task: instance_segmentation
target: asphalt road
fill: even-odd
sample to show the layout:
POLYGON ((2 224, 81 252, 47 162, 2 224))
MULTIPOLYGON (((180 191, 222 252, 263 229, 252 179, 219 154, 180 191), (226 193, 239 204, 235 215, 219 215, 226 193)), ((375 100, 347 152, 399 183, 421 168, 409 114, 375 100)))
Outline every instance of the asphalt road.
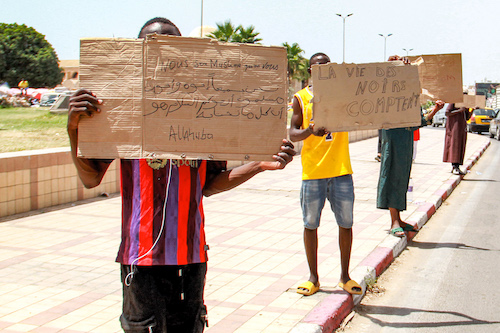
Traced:
POLYGON ((355 309, 356 314, 342 331, 347 332, 483 332, 500 332, 500 141, 492 140, 490 146, 478 162, 439 209, 387 271, 378 279, 377 284, 383 292, 368 294, 355 309))

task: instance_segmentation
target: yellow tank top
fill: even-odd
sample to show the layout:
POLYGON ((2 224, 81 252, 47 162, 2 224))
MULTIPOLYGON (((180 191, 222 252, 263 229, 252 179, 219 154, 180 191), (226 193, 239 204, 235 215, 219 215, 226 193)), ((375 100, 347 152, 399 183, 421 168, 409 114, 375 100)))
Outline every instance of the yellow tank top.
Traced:
MULTIPOLYGON (((330 133, 322 137, 311 135, 303 141, 303 146, 301 152, 302 170, 302 180, 331 178, 348 174, 352 174, 349 151, 349 141, 347 132, 337 132, 335 133, 330 133)), ((297 92, 294 96, 299 100, 303 113, 303 122, 302 127, 306 129, 313 120, 312 110, 313 102, 312 104, 313 92, 307 87, 297 92)))

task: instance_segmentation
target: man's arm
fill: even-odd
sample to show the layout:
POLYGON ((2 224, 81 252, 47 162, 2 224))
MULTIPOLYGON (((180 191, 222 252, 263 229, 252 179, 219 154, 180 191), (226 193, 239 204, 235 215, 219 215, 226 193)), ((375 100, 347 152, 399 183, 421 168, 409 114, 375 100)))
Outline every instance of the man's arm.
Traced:
POLYGON ((71 151, 71 155, 79 176, 82 182, 86 188, 91 188, 100 184, 105 173, 112 161, 105 160, 81 158, 77 156, 78 134, 78 130, 79 122, 82 117, 93 117, 94 113, 100 112, 99 106, 102 102, 97 99, 95 95, 89 91, 80 88, 70 99, 68 117, 67 129, 70 141, 71 151))
POLYGON ((218 175, 208 184, 203 188, 203 195, 208 196, 231 189, 245 182, 260 172, 267 170, 276 170, 283 169, 288 163, 292 161, 293 157, 296 153, 293 144, 289 141, 284 139, 279 153, 273 156, 274 161, 251 162, 232 169, 224 171, 218 175))
POLYGON ((327 133, 326 129, 322 127, 317 130, 314 129, 314 125, 310 124, 307 128, 303 129, 302 127, 303 121, 303 113, 302 108, 297 98, 294 96, 292 105, 293 107, 293 112, 291 120, 291 125, 289 133, 290 139, 294 142, 296 142, 304 140, 312 134, 318 136, 323 136, 327 133))
MULTIPOLYGON (((466 107, 461 107, 457 109, 452 105, 454 104, 450 104, 445 112, 445 115, 448 117, 454 117, 458 115, 459 115, 462 117, 465 115, 467 118, 467 113, 470 113, 466 107)), ((467 119, 468 121, 468 118, 467 119)))
POLYGON ((445 104, 443 101, 439 100, 438 99, 433 107, 432 111, 425 116, 425 120, 428 121, 430 121, 439 110, 443 108, 445 104))

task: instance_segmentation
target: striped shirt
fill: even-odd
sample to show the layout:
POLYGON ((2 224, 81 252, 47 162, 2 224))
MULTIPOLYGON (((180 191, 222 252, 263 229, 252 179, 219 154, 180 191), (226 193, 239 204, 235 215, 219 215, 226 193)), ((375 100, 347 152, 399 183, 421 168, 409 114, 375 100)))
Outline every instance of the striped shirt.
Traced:
POLYGON ((198 160, 161 160, 139 159, 127 160, 121 159, 122 226, 122 239, 116 261, 123 264, 148 266, 157 265, 182 265, 194 263, 202 263, 207 261, 207 248, 204 230, 204 214, 202 202, 203 195, 202 191, 205 185, 226 168, 226 162, 222 162, 198 160))

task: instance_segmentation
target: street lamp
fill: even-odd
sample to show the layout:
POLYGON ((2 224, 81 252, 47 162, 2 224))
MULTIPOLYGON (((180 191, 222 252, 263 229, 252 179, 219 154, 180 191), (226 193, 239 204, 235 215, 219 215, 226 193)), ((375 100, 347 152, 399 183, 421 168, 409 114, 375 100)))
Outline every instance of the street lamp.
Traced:
POLYGON ((406 51, 408 57, 410 51, 414 50, 412 49, 408 49, 408 50, 404 48, 402 49, 405 51, 406 51))
POLYGON ((384 34, 380 34, 378 35, 384 37, 384 61, 386 61, 387 60, 386 55, 386 42, 388 37, 393 35, 391 34, 393 33, 389 34, 386 36, 382 35, 384 34))
POLYGON ((345 17, 340 14, 335 14, 343 19, 343 63, 345 63, 345 22, 346 18, 352 16, 353 14, 354 13, 349 14, 346 16, 345 17))
POLYGON ((200 33, 200 37, 203 37, 203 0, 201 0, 201 18, 200 33))

